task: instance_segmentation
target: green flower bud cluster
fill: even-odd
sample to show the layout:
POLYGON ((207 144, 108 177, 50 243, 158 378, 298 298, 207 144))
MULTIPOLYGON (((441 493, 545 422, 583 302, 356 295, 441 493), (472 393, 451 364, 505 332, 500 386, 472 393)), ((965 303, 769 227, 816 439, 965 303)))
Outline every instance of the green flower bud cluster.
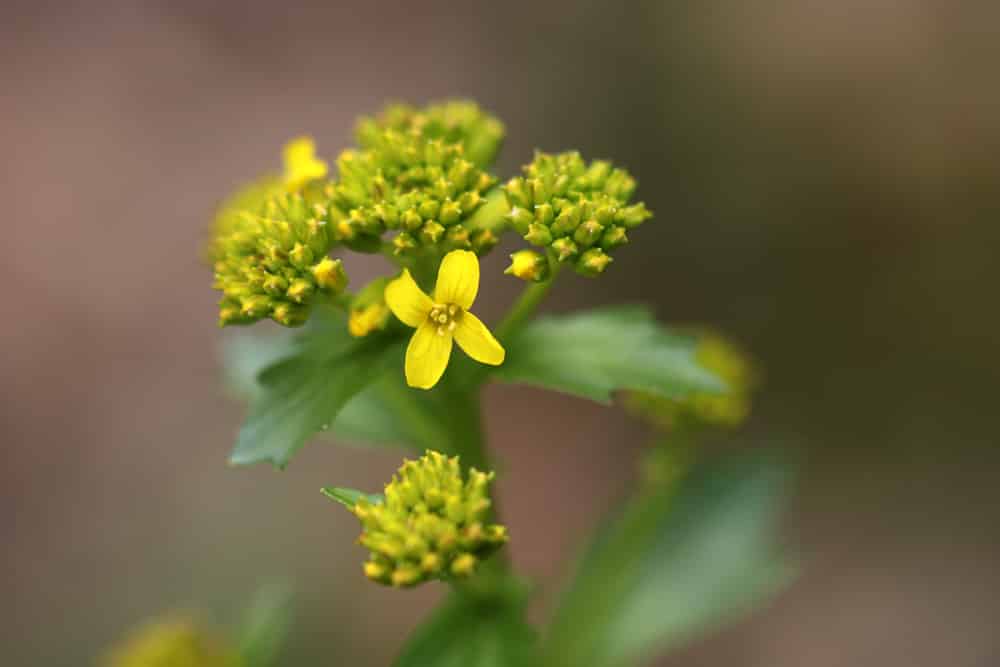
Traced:
POLYGON ((336 239, 351 247, 362 250, 378 248, 383 233, 395 232, 392 242, 396 255, 405 255, 427 248, 442 253, 456 249, 471 249, 482 255, 496 245, 497 239, 493 230, 472 228, 467 223, 485 202, 485 194, 497 181, 466 158, 463 145, 425 137, 415 130, 405 132, 390 128, 366 134, 366 150, 346 150, 338 159, 339 180, 327 186, 325 195, 329 198, 332 224, 336 239))
MULTIPOLYGON (((595 161, 587 164, 576 151, 558 154, 536 153, 534 161, 523 168, 524 176, 511 179, 504 187, 509 207, 508 219, 511 226, 531 244, 543 248, 558 262, 570 263, 582 274, 592 276, 601 274, 612 260, 608 252, 628 241, 627 232, 652 216, 643 203, 628 205, 637 183, 626 171, 615 167, 605 161, 595 161)), ((527 265, 527 260, 521 256, 521 266, 527 265)))
POLYGON ((450 458, 429 449, 418 461, 406 461, 385 489, 384 502, 374 504, 362 497, 352 509, 364 528, 359 542, 372 552, 363 572, 372 581, 398 587, 410 587, 429 580, 465 577, 472 573, 480 561, 491 554, 508 540, 506 529, 500 525, 487 523, 491 503, 487 488, 495 475, 471 469, 464 480, 457 457, 450 458))
POLYGON ((503 142, 505 131, 503 122, 482 110, 476 103, 466 100, 448 100, 428 105, 421 109, 403 104, 394 104, 387 107, 377 117, 364 117, 359 121, 356 132, 358 142, 364 148, 374 148, 379 144, 381 131, 389 129, 405 132, 415 131, 426 139, 440 139, 447 143, 457 143, 463 146, 466 158, 481 168, 488 167, 493 161, 503 142))
POLYGON ((742 424, 750 413, 752 391, 755 383, 753 365, 747 356, 734 344, 714 332, 706 332, 701 335, 696 350, 696 358, 701 365, 714 373, 726 383, 727 391, 718 394, 696 393, 681 399, 668 399, 636 391, 625 396, 625 408, 644 419, 663 431, 672 430, 680 424, 696 424, 720 426, 733 428, 742 424))
POLYGON ((285 326, 298 326, 305 322, 311 302, 318 293, 338 294, 347 286, 347 278, 340 260, 327 257, 334 243, 327 219, 327 210, 319 205, 309 205, 300 194, 283 193, 269 198, 256 214, 244 209, 218 231, 210 249, 215 275, 214 287, 224 293, 220 305, 220 325, 247 324, 268 317, 285 326))
POLYGON ((190 619, 180 618, 155 621, 139 629, 119 646, 113 648, 99 664, 103 667, 238 667, 243 663, 236 650, 190 619))

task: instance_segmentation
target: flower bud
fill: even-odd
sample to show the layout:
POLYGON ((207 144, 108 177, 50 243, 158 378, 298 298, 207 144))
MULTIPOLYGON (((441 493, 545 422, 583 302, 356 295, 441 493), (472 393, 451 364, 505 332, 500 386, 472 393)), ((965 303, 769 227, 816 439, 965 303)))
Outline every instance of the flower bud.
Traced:
POLYGON ((575 231, 573 237, 576 242, 582 246, 588 247, 592 245, 600 239, 604 231, 602 226, 595 219, 590 219, 580 224, 575 231))
POLYGON ((328 290, 334 293, 338 293, 343 291, 347 287, 349 280, 343 268, 342 260, 325 257, 318 263, 313 266, 311 271, 316 283, 320 288, 328 290))
POLYGON ((420 241, 426 245, 433 245, 439 242, 446 231, 445 227, 432 220, 425 223, 421 228, 419 234, 420 241))
POLYGON ((489 512, 488 486, 494 476, 471 469, 466 479, 462 474, 457 457, 448 458, 438 452, 429 451, 417 461, 405 461, 384 491, 384 501, 373 503, 364 495, 350 509, 362 523, 362 533, 359 542, 371 552, 363 568, 366 577, 376 582, 397 587, 410 587, 432 579, 463 578, 473 573, 479 563, 508 541, 506 530, 497 524, 485 525, 489 512))
POLYGON ((158 666, 181 667, 238 667, 242 663, 236 646, 210 629, 190 618, 178 617, 155 620, 139 628, 120 644, 112 648, 98 663, 102 667, 153 667, 158 666))
POLYGON ((552 233, 548 227, 539 223, 531 223, 526 231, 523 235, 526 240, 533 245, 544 247, 549 245, 553 241, 552 233))
POLYGON ((545 257, 532 250, 522 250, 510 255, 511 264, 504 272, 526 281, 541 282, 547 279, 550 274, 549 262, 545 257))
POLYGON ((604 272, 607 266, 613 259, 599 248, 591 248, 582 254, 577 262, 577 270, 584 275, 592 276, 596 276, 604 272))
POLYGON ((499 239, 496 234, 492 229, 485 228, 479 229, 472 233, 470 240, 470 244, 473 251, 480 257, 486 254, 490 251, 499 243, 499 239))
POLYGON ((385 329, 389 321, 391 313, 384 299, 384 289, 389 280, 386 276, 376 279, 369 283, 359 291, 350 304, 348 319, 348 329, 352 336, 363 337, 373 332, 385 329))
POLYGON ((575 242, 567 237, 559 238, 552 242, 551 247, 556 254, 557 259, 561 262, 563 262, 574 257, 578 254, 579 249, 575 242))

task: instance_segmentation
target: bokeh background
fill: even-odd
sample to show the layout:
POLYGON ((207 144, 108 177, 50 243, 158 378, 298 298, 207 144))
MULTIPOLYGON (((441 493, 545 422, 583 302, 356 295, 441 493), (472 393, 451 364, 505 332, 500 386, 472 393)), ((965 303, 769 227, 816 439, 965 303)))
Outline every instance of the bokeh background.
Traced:
MULTIPOLYGON (((325 483, 376 488, 397 465, 400 453, 312 444, 282 473, 263 467, 230 470, 224 462, 243 412, 219 382, 219 347, 210 277, 198 256, 214 204, 236 184, 276 166, 281 143, 300 132, 313 133, 328 156, 347 144, 354 119, 393 98, 416 102, 452 95, 470 96, 505 120, 510 134, 497 171, 507 177, 538 148, 614 158, 639 177, 640 194, 657 214, 601 280, 566 279, 548 306, 552 311, 618 301, 648 301, 666 321, 716 324, 754 353, 767 373, 751 423, 728 446, 779 445, 795 453, 802 467, 786 530, 805 567, 801 581, 753 618, 710 635, 657 664, 833 667, 847 664, 984 666, 1000 663, 1000 527, 998 442, 1000 185, 1000 4, 948 0, 647 2, 325 3, 172 2, 4 3, 0 9, 0 142, 3 148, 0 362, 0 417, 3 560, 0 634, 6 666, 79 666, 134 623, 169 608, 200 608, 227 624, 263 580, 288 576, 300 586, 299 614, 286 664, 385 664, 442 590, 430 586, 405 595, 371 586, 360 576, 355 522, 316 492, 325 483)), ((576 545, 628 488, 645 435, 618 411, 515 386, 488 392, 489 431, 502 461, 501 489, 517 564, 541 582, 540 617, 576 545)), ((485 272, 483 315, 496 319, 515 294, 497 252, 485 272)), ((381 268, 363 261, 352 266, 358 276, 381 268)))

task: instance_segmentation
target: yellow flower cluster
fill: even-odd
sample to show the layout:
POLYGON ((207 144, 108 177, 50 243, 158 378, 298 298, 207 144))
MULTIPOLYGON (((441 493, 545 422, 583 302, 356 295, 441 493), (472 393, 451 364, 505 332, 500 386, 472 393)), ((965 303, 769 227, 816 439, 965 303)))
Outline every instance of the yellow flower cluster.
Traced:
POLYGON ((242 661, 236 650, 191 619, 185 618, 175 618, 154 621, 140 628, 109 652, 99 663, 101 667, 241 667, 242 661))
POLYGON ((268 317, 285 326, 302 325, 307 319, 310 302, 317 293, 337 294, 347 286, 347 278, 340 261, 331 259, 327 256, 333 244, 321 206, 309 206, 301 194, 282 194, 269 198, 259 212, 242 211, 227 221, 226 230, 216 237, 210 249, 215 275, 214 287, 224 293, 220 305, 220 325, 244 324, 268 317))
POLYGON ((384 501, 375 504, 362 497, 351 510, 361 521, 363 529, 359 542, 372 552, 363 569, 368 578, 379 583, 400 587, 409 587, 433 579, 462 578, 472 573, 480 562, 509 540, 505 527, 488 523, 490 502, 487 488, 494 476, 471 468, 466 480, 462 474, 457 457, 448 458, 438 452, 429 451, 417 461, 405 461, 384 491, 384 501))
POLYGON ((359 121, 356 133, 359 144, 364 148, 376 148, 381 141, 381 135, 386 129, 401 132, 414 132, 427 139, 439 139, 447 143, 462 145, 466 158, 482 169, 491 165, 503 142, 505 129, 501 121, 484 111, 474 102, 466 100, 449 100, 443 102, 433 103, 421 109, 405 104, 391 104, 375 117, 364 117, 359 121))
MULTIPOLYGON (((578 272, 592 277, 601 274, 612 260, 608 252, 628 241, 626 232, 652 216, 643 203, 628 205, 636 186, 635 180, 626 172, 605 161, 595 161, 587 164, 576 151, 553 155, 538 151, 533 162, 523 168, 524 176, 511 179, 503 188, 510 208, 508 216, 510 224, 531 244, 545 249, 548 256, 561 263, 572 263, 578 272)), ((542 255, 530 250, 514 255, 508 272, 522 279, 538 281, 546 279, 547 273, 540 270, 542 255)))
POLYGON ((490 250, 499 241, 491 228, 473 228, 468 222, 485 202, 485 194, 497 180, 465 158, 463 145, 425 137, 415 130, 405 132, 387 128, 372 134, 367 140, 368 149, 344 151, 337 160, 339 180, 327 186, 323 193, 328 200, 337 239, 355 249, 364 251, 378 248, 383 234, 391 231, 394 253, 404 255, 428 248, 437 253, 453 249, 471 249, 481 255, 490 250))

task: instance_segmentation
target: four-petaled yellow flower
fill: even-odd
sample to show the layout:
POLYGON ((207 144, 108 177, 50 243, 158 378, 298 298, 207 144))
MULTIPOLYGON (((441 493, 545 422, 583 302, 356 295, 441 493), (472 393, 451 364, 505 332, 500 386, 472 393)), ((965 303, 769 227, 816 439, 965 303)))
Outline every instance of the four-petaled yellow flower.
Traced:
POLYGON ((469 311, 477 294, 479 282, 479 261, 472 251, 456 250, 447 254, 441 262, 433 299, 422 291, 407 270, 385 287, 385 299, 392 312, 404 323, 416 329, 406 351, 405 373, 408 386, 430 389, 439 381, 449 361, 453 340, 472 358, 484 364, 499 365, 504 361, 505 351, 483 323, 469 311))
POLYGON ((287 189, 291 191, 297 191, 312 180, 325 178, 328 172, 328 166, 326 162, 316 157, 314 140, 306 135, 289 141, 285 146, 283 151, 284 165, 284 178, 287 189))

